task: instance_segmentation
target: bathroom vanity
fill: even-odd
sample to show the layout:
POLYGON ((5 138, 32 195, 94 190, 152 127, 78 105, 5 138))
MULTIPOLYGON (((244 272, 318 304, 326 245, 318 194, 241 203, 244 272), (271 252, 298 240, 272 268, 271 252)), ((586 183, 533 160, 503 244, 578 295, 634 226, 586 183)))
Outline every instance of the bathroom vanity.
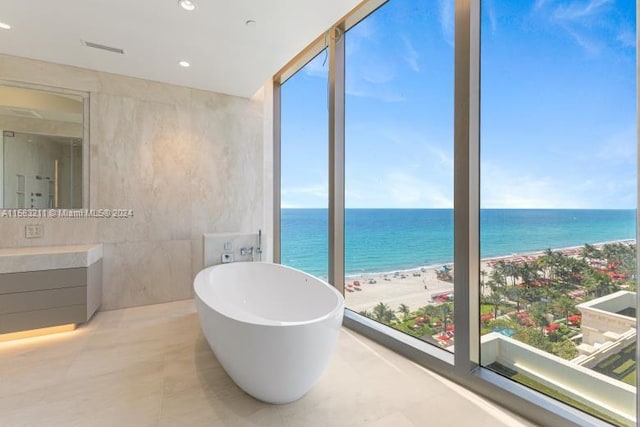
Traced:
POLYGON ((83 323, 90 319, 101 304, 102 292, 102 264, 103 248, 101 244, 91 245, 57 246, 0 249, 0 334, 73 324, 83 323))

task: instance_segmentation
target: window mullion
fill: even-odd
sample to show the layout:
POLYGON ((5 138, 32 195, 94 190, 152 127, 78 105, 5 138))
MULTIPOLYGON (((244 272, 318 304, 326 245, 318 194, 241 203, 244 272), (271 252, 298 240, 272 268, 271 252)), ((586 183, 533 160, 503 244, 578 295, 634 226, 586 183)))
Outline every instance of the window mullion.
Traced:
POLYGON ((328 107, 329 149, 329 235, 328 243, 329 255, 329 282, 335 286, 340 292, 344 294, 344 252, 345 184, 345 133, 344 129, 345 95, 345 62, 344 33, 340 28, 334 27, 329 32, 329 103, 328 107))
POLYGON ((463 374, 475 368, 479 361, 479 296, 478 292, 479 260, 479 44, 480 37, 479 8, 479 0, 455 0, 455 70, 454 91, 455 95, 454 118, 454 256, 455 276, 454 280, 456 340, 455 351, 455 368, 463 374))

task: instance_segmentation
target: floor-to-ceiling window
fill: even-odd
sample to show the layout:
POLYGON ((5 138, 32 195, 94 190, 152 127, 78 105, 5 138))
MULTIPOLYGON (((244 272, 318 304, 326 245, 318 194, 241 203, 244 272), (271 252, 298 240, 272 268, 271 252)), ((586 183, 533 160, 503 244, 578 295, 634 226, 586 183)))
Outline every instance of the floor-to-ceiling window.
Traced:
POLYGON ((323 52, 282 85, 281 157, 282 161, 282 262, 328 278, 328 259, 344 249, 345 257, 337 260, 346 277, 328 279, 344 291, 348 322, 355 322, 413 358, 545 424, 568 420, 581 426, 602 420, 619 425, 636 424, 637 345, 636 242, 637 204, 636 7, 634 2, 575 0, 531 1, 486 0, 422 2, 391 0, 378 9, 351 15, 324 37, 328 51, 343 42, 345 55, 326 67, 322 79, 303 81, 295 92, 289 88, 316 61, 328 63, 323 52), (311 123, 322 132, 317 155, 292 150, 287 132, 311 123), (317 167, 324 170, 325 188, 313 204, 304 203, 303 190, 320 187, 290 185, 300 179, 307 184, 317 167), (344 164, 331 164, 326 155, 342 148, 327 136, 340 133, 344 118, 344 164), (335 218, 339 185, 345 185, 344 216, 331 231, 326 218, 335 218), (334 89, 344 87, 345 109, 330 105, 334 89), (330 169, 339 177, 333 195, 326 189, 330 169), (297 254, 307 254, 322 263, 324 270, 316 269, 297 254), (323 111, 307 117, 300 113, 312 103, 323 111), (344 230, 344 248, 327 237, 344 230), (304 166, 295 171, 286 167, 292 162, 304 166), (431 342, 455 355, 421 342, 431 342), (534 403, 511 400, 514 395, 534 403), (416 358, 416 348, 426 356, 416 358))
POLYGON ((635 418, 636 370, 636 107, 635 2, 591 1, 548 1, 520 2, 492 0, 482 2, 481 165, 481 304, 482 364, 518 382, 616 424, 632 424, 635 418))
POLYGON ((323 50, 286 81, 280 88, 281 104, 281 161, 281 203, 280 221, 281 239, 281 263, 307 272, 326 279, 328 272, 327 219, 328 196, 327 103, 328 63, 327 50, 323 50))
POLYGON ((345 275, 345 301, 349 309, 418 338, 452 350, 455 341, 453 276, 453 49, 453 1, 423 2, 397 0, 389 2, 345 33, 345 275))

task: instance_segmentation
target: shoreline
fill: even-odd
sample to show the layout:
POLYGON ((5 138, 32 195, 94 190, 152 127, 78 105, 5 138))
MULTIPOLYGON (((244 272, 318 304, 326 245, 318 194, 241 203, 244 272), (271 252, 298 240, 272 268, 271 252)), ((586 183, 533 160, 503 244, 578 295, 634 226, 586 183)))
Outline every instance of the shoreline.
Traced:
MULTIPOLYGON (((421 265, 416 267, 400 268, 387 271, 380 271, 356 273, 349 273, 345 274, 345 278, 350 280, 362 278, 369 276, 373 276, 392 275, 396 272, 403 273, 411 273, 417 270, 438 268, 444 265, 454 265, 453 260, 449 261, 432 264, 421 265)), ((499 255, 482 258, 480 260, 481 263, 496 260, 503 260, 512 258, 536 255, 541 255, 545 253, 547 249, 524 252, 517 252, 505 255, 499 255)), ((621 239, 617 240, 607 241, 595 243, 586 243, 592 246, 598 247, 606 244, 625 243, 636 243, 636 239, 621 239)), ((551 248, 551 251, 556 252, 560 251, 560 252, 584 248, 585 244, 575 246, 571 246, 556 248, 551 248)))
MULTIPOLYGON (((453 262, 434 265, 428 265, 386 272, 353 274, 345 276, 345 299, 347 308, 356 311, 370 310, 376 305, 381 302, 390 306, 392 310, 397 310, 400 304, 406 304, 412 312, 421 307, 435 303, 433 296, 453 293, 453 281, 446 281, 438 278, 437 274, 443 265, 453 266, 453 262)), ((546 250, 540 250, 485 258, 481 259, 480 269, 489 273, 497 261, 504 260, 530 261, 544 254, 546 250)), ((554 252, 560 252, 575 256, 584 245, 550 249, 554 252)), ((636 244, 635 238, 594 243, 593 246, 600 247, 606 244, 622 243, 636 244)))

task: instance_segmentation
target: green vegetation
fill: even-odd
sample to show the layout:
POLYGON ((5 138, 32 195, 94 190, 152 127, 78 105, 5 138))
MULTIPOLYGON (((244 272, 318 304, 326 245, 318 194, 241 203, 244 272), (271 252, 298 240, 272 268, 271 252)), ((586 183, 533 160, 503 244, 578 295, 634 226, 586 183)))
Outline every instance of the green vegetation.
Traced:
POLYGON ((398 308, 395 312, 387 304, 380 302, 370 311, 365 310, 358 313, 392 327, 413 336, 420 338, 424 338, 432 336, 440 332, 446 332, 448 326, 450 327, 453 323, 453 303, 433 304, 421 307, 412 313, 406 304, 400 304, 398 308))
MULTIPOLYGON (((606 295, 621 289, 636 291, 635 244, 613 243, 598 247, 586 244, 580 251, 571 254, 548 250, 541 256, 497 261, 491 272, 481 271, 480 278, 481 294, 480 317, 482 334, 498 331, 529 345, 567 360, 575 358, 579 353, 572 338, 580 333, 580 328, 569 324, 569 317, 578 314, 576 304, 606 295)), ((441 303, 429 304, 412 312, 410 307, 402 303, 395 312, 387 304, 380 302, 369 313, 365 310, 362 314, 413 336, 426 340, 435 335, 453 330, 453 303, 441 303)), ((623 421, 596 411, 591 407, 520 373, 495 363, 488 367, 518 382, 616 425, 624 425, 623 421)), ((636 360, 634 343, 596 366, 594 370, 636 387, 636 360)), ((623 314, 635 316, 635 312, 628 311, 623 314)))
MULTIPOLYGON (((499 316, 516 310, 516 306, 503 301, 498 304, 498 308, 499 316)), ((481 304, 480 309, 480 314, 483 315, 490 314, 494 315, 494 306, 489 304, 481 304)))
POLYGON ((636 368, 635 343, 628 346, 618 353, 611 356, 598 364, 592 369, 610 377, 624 382, 632 386, 636 386, 636 368))
MULTIPOLYGON (((480 313, 482 334, 503 330, 514 331, 513 338, 537 348, 568 360, 572 359, 578 355, 576 344, 570 339, 579 333, 579 327, 569 326, 569 317, 578 313, 575 305, 622 289, 635 290, 635 263, 636 245, 624 243, 610 243, 598 247, 587 244, 580 250, 569 254, 558 251, 547 250, 541 256, 497 261, 490 272, 480 271, 481 300, 480 313)), ((410 307, 402 303, 395 312, 382 301, 369 311, 359 313, 411 335, 423 339, 452 329, 454 304, 450 303, 429 304, 412 312, 410 307)), ((621 375, 621 380, 629 376, 621 375)))
MULTIPOLYGON (((518 313, 522 310, 526 310, 527 316, 522 318, 514 317, 523 327, 517 329, 514 338, 540 349, 567 359, 577 356, 576 345, 569 340, 579 332, 570 327, 568 320, 571 315, 577 314, 576 304, 606 295, 621 289, 635 290, 635 264, 636 248, 635 244, 611 243, 598 247, 586 244, 576 256, 557 251, 548 250, 538 257, 528 257, 515 260, 500 260, 496 262, 490 274, 482 273, 482 314, 502 312, 501 305, 514 304, 518 313)), ((482 333, 490 332, 493 328, 483 325, 482 333)))
POLYGON ((578 352, 577 348, 573 342, 569 341, 561 341, 552 344, 550 352, 555 355, 564 359, 569 360, 573 359, 578 356, 578 352))

